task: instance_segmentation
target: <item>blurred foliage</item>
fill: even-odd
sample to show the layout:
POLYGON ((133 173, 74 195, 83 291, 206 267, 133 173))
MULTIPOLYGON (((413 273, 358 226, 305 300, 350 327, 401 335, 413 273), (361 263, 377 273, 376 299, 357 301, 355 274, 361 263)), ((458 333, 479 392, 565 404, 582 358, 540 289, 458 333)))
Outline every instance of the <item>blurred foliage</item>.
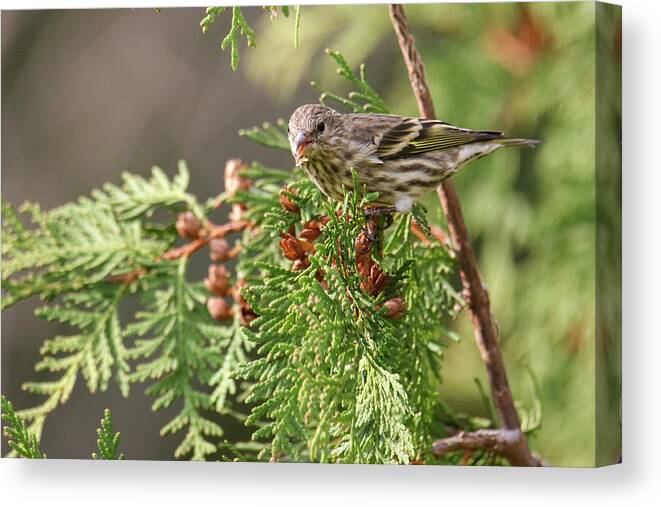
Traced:
MULTIPOLYGON (((595 448, 594 356, 595 244, 595 93, 595 6, 590 3, 506 4, 468 4, 408 5, 407 15, 426 66, 427 76, 440 118, 470 128, 503 130, 513 135, 541 139, 545 142, 536 150, 507 151, 478 161, 454 178, 492 302, 516 398, 532 395, 527 366, 537 374, 545 421, 532 447, 555 465, 587 465, 594 462, 595 448)), ((248 77, 277 99, 295 94, 311 77, 320 75, 324 83, 342 88, 318 54, 326 45, 351 56, 351 62, 367 61, 371 71, 371 82, 395 113, 415 115, 417 110, 385 7, 381 6, 306 7, 299 50, 288 44, 283 25, 260 23, 260 46, 245 67, 248 77), (278 75, 278 86, 273 86, 273 75, 278 75)), ((470 379, 483 376, 483 367, 469 339, 448 353, 443 393, 468 410, 482 410, 470 379)), ((433 219, 442 222, 440 208, 433 193, 425 202, 433 219)), ((466 318, 456 330, 469 338, 471 329, 466 318)))
POLYGON ((120 433, 114 431, 112 414, 109 409, 105 409, 103 417, 101 420, 101 425, 97 430, 97 445, 99 449, 99 453, 92 453, 92 458, 96 460, 124 460, 124 455, 118 452, 118 448, 120 440, 120 433))
POLYGON ((597 441, 603 443, 597 450, 597 464, 611 463, 621 458, 622 420, 621 392, 622 374, 621 366, 622 350, 622 121, 621 40, 621 7, 607 4, 597 4, 597 133, 596 137, 597 149, 597 272, 596 365, 596 390, 597 414, 596 435, 597 441))
POLYGON ((1 402, 3 429, 3 433, 7 440, 11 451, 10 455, 23 458, 36 459, 42 459, 46 457, 40 450, 38 437, 27 429, 24 422, 16 413, 10 401, 5 396, 1 396, 1 402))
MULTIPOLYGON (((220 48, 224 50, 229 47, 231 55, 230 65, 233 70, 237 70, 239 62, 239 42, 240 36, 244 36, 246 40, 246 45, 250 48, 256 48, 256 38, 255 33, 246 20, 242 12, 242 8, 237 5, 232 8, 232 15, 229 31, 220 44, 220 48)), ((212 26, 228 7, 208 7, 205 12, 205 17, 199 22, 203 33, 207 33, 212 26)), ((289 6, 266 6, 262 8, 269 13, 271 21, 276 20, 280 11, 285 17, 289 17, 289 6)), ((295 12, 294 27, 294 48, 298 47, 299 34, 300 30, 300 5, 293 8, 295 12)))
MULTIPOLYGON (((14 409, 12 403, 3 395, 1 401, 3 428, 3 433, 11 450, 7 457, 14 457, 32 459, 45 459, 46 455, 39 448, 39 437, 26 427, 25 422, 14 409)), ((120 433, 114 431, 112 415, 109 409, 105 409, 101 422, 101 426, 97 429, 99 453, 92 453, 92 458, 100 460, 124 460, 124 455, 117 452, 120 440, 120 433)))

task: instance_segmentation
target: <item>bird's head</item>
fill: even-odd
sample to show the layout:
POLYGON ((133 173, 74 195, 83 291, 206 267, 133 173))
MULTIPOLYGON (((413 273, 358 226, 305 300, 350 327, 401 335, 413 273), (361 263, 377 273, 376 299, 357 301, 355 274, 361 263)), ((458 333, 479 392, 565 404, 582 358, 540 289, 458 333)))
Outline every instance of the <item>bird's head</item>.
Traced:
POLYGON ((329 146, 329 141, 332 137, 332 133, 336 126, 339 113, 330 108, 316 104, 309 104, 298 107, 291 116, 289 123, 288 135, 291 151, 297 165, 300 165, 308 160, 310 156, 316 152, 323 152, 325 147, 329 146))

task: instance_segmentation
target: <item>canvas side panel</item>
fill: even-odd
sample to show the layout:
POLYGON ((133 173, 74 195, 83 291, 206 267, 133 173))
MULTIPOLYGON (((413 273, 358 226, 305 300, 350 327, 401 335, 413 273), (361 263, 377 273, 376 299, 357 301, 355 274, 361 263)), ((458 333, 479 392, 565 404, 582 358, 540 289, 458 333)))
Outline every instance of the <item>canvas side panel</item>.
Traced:
POLYGON ((597 211, 596 248, 596 348, 595 352, 596 396, 595 465, 601 466, 617 463, 621 458, 621 281, 622 266, 621 229, 622 178, 621 165, 622 156, 621 65, 621 7, 597 2, 596 7, 596 201, 597 211))

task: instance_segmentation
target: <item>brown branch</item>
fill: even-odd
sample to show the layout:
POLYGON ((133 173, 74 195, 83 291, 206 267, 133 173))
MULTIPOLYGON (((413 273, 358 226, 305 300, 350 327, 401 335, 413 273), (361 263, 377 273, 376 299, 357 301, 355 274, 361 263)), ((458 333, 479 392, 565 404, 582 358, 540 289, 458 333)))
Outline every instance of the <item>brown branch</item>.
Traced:
MULTIPOLYGON (((448 236, 444 230, 440 227, 434 224, 429 224, 429 229, 432 236, 442 245, 450 245, 450 242, 448 236)), ((411 221, 410 231, 425 245, 427 245, 431 243, 429 239, 425 233, 415 221, 411 221)))
MULTIPOLYGON (((472 432, 460 432, 450 437, 438 440, 433 443, 433 451, 435 456, 442 457, 450 452, 462 450, 466 451, 483 450, 495 453, 506 458, 512 463, 528 460, 528 456, 523 455, 519 455, 523 450, 519 443, 521 441, 522 435, 520 431, 503 429, 482 429, 472 432)), ((541 466, 541 461, 534 456, 529 457, 535 462, 535 466, 541 466)))
MULTIPOLYGON (((451 182, 445 181, 438 187, 437 192, 448 222, 448 228, 453 247, 458 255, 461 271, 461 278, 468 295, 468 303, 476 341, 482 359, 486 366, 489 381, 498 416, 503 430, 511 431, 517 438, 507 440, 508 454, 511 464, 519 466, 538 466, 540 462, 531 455, 524 435, 521 431, 520 422, 515 408, 504 365, 498 345, 496 332, 490 308, 489 296, 481 278, 462 213, 458 197, 451 182)), ((391 19, 408 72, 410 81, 421 115, 428 119, 436 119, 435 110, 425 75, 423 62, 418 52, 402 6, 398 4, 390 4, 389 9, 391 19)))
POLYGON ((193 240, 186 244, 169 250, 162 255, 163 259, 172 260, 184 257, 188 257, 206 246, 211 240, 222 238, 232 233, 240 231, 248 226, 248 222, 242 220, 237 221, 232 221, 226 224, 220 225, 213 225, 202 230, 198 238, 193 240))
MULTIPOLYGON (((159 258, 165 260, 174 260, 183 257, 189 257, 206 246, 211 240, 222 238, 232 233, 241 231, 249 226, 249 222, 242 220, 237 220, 221 225, 217 225, 209 223, 206 227, 202 228, 197 238, 192 240, 185 244, 171 249, 162 254, 159 258)), ((120 275, 113 275, 107 278, 107 281, 118 283, 131 283, 147 273, 147 268, 139 268, 128 273, 120 275)))

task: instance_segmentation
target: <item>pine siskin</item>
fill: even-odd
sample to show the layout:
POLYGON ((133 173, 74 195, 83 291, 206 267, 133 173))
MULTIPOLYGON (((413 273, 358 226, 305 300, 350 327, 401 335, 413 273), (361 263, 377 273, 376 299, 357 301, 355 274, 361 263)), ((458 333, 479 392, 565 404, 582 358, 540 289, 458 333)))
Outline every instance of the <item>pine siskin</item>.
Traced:
POLYGON ((343 187, 352 188, 351 167, 355 170, 361 184, 365 185, 367 191, 380 193, 375 206, 387 207, 391 211, 410 211, 413 204, 420 196, 457 172, 463 165, 503 147, 534 146, 538 140, 508 138, 498 131, 477 131, 456 127, 441 121, 381 114, 342 114, 325 106, 310 104, 298 107, 290 117, 288 134, 291 150, 297 165, 302 167, 317 186, 328 197, 337 200, 343 199, 343 187))

